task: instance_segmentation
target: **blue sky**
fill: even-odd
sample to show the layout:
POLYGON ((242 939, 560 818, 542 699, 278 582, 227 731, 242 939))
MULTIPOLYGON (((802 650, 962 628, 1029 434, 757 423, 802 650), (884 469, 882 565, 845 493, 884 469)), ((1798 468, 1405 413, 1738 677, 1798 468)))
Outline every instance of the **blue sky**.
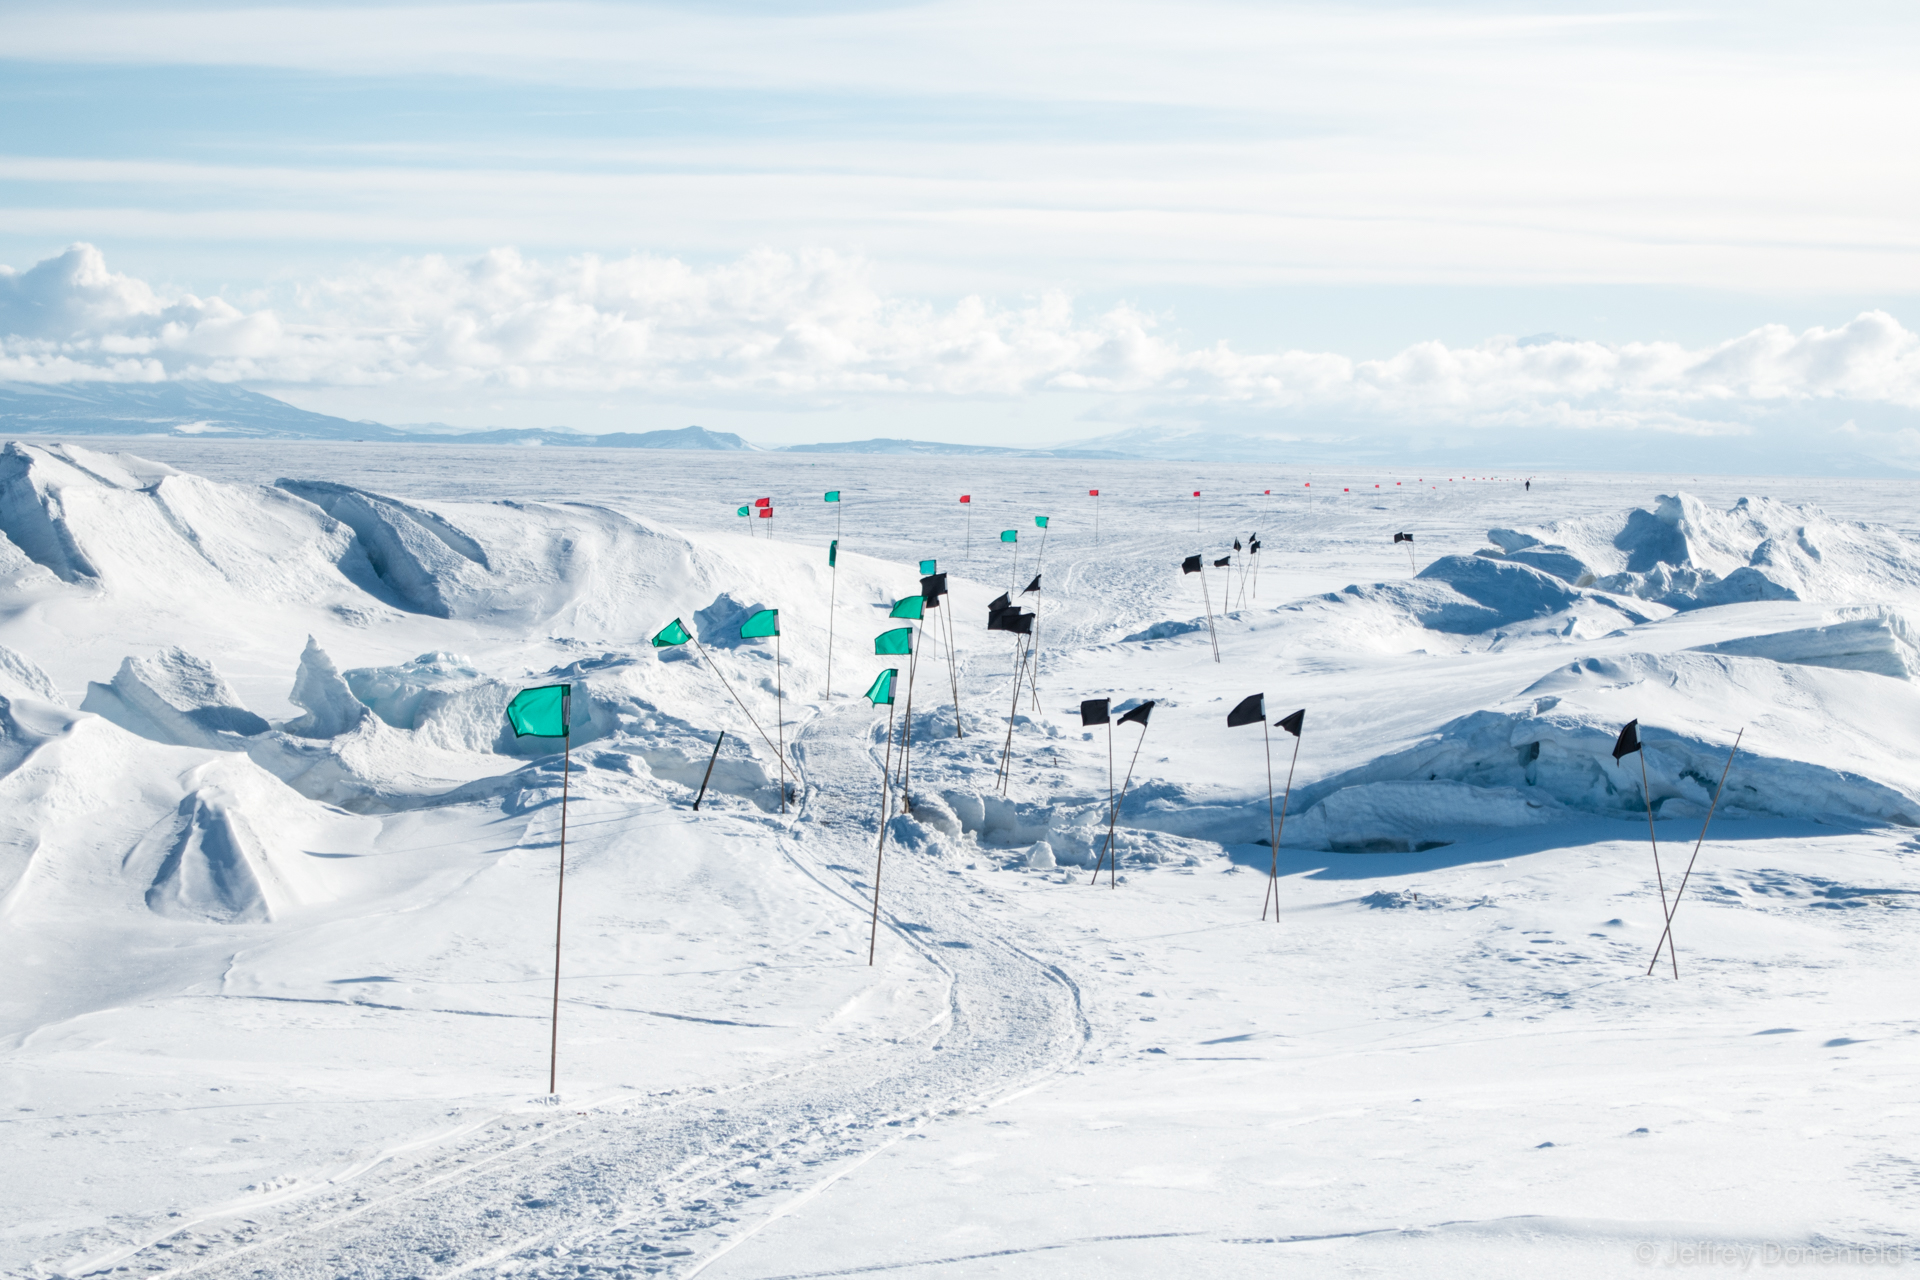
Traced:
POLYGON ((1183 430, 1372 442, 1441 427, 1461 440, 1524 429, 1590 446, 1593 432, 1726 441, 1754 452, 1836 431, 1833 448, 1919 465, 1920 249, 1911 148, 1920 24, 1902 5, 1133 4, 967 4, 0 5, 0 374, 19 379, 210 377, 241 381, 316 409, 394 421, 627 428, 703 423, 774 443, 891 433, 1016 443, 1183 430))

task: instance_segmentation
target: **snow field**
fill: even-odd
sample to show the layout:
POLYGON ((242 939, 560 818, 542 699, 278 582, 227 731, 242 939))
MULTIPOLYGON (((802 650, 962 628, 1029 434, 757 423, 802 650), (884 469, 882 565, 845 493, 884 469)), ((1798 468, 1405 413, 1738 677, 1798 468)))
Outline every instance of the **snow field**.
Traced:
MULTIPOLYGON (((1234 470, 1097 464, 764 459, 542 457, 532 452, 151 445, 176 466, 61 446, 11 445, 0 458, 0 696, 0 892, 9 972, 6 1190, 19 1208, 0 1265, 30 1274, 839 1274, 873 1265, 925 1274, 1417 1269, 1423 1272, 1620 1274, 1647 1240, 1908 1245, 1914 1023, 1903 1010, 1914 824, 1911 581, 1920 558, 1901 491, 1796 485, 1843 515, 1639 478, 1556 478, 1525 498, 1493 482, 1342 499, 1248 494, 1234 470), (923 555, 950 571, 957 672, 929 645, 915 684, 912 813, 889 822, 878 967, 864 965, 886 718, 861 701, 888 604, 915 590, 923 555), (514 690, 563 679, 575 684, 559 1107, 544 1094, 560 759, 502 729, 514 690), (1612 734, 1639 717, 1669 890, 1686 860, 1735 729, 1747 735, 1678 925, 1683 983, 1641 980, 1660 918, 1636 758, 1612 762, 1612 734), (1078 726, 1082 697, 1159 700, 1118 825, 1119 888, 1085 886, 1107 819, 1106 732, 1078 726), (1040 687, 1019 696, 1006 794, 997 788, 1014 649, 980 628, 988 599, 1042 571, 1040 687), (1260 730, 1223 728, 1228 707, 1264 689, 1269 717, 1309 711, 1282 849, 1271 850, 1260 730), (1210 569, 1220 664, 1181 558, 1256 532, 1265 544, 1260 582, 1210 569), (832 700, 824 699, 831 487, 844 492, 832 700), (1066 501, 1084 464, 1105 470, 1102 541, 1066 501), (717 669, 789 755, 792 813, 780 815, 777 755, 728 698, 717 669), (757 606, 781 609, 779 717, 772 643, 732 638, 757 606), (733 533, 732 507, 771 490, 776 537, 733 533), (1268 860, 1279 859, 1283 921, 1254 920, 1268 860), (656 651, 645 640, 677 615, 708 645, 656 651), (971 557, 946 488, 977 492, 971 557), (728 732, 702 812, 689 810, 717 730, 728 732), (1390 533, 1416 532, 1417 575, 1390 533), (1044 567, 1032 514, 1052 516, 1044 567)), ((1277 785, 1294 740, 1272 734, 1277 785)), ((1113 735, 1123 771, 1138 734, 1113 735)))

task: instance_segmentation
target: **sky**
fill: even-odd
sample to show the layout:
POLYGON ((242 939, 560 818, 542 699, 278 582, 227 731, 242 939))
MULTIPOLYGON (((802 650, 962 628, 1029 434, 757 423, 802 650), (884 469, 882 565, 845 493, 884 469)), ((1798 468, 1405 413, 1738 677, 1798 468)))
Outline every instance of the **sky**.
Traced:
POLYGON ((1906 156, 1920 116, 1920 16, 1901 4, 1576 4, 915 3, 60 5, 0 1, 0 379, 33 382, 211 377, 325 412, 395 423, 641 430, 699 424, 773 445, 882 435, 1004 444, 1203 440, 1379 450, 1422 439, 1592 463, 1710 445, 1754 470, 1831 455, 1920 470, 1920 171, 1906 156))

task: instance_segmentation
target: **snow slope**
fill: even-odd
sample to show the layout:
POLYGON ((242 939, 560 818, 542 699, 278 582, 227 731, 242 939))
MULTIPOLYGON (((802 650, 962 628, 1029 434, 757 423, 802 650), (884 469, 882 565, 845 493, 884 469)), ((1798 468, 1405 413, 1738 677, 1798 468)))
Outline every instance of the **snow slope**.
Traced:
POLYGON ((0 450, 0 951, 6 1150, 0 1271, 36 1275, 905 1274, 1621 1274, 1685 1248, 1853 1250, 1845 1264, 1910 1257, 1919 1025, 1907 1010, 1920 809, 1913 599, 1920 561, 1906 489, 1809 485, 1780 501, 1668 479, 1389 477, 1273 476, 1111 462, 649 457, 581 452, 344 449, 177 444, 155 459, 42 443, 0 450), (884 764, 900 766, 906 691, 891 719, 857 697, 883 664, 870 644, 930 556, 953 576, 913 673, 911 812, 887 820, 876 966, 866 964, 884 764), (562 757, 503 724, 516 689, 572 683, 557 1101, 547 1095, 562 757), (1014 693, 1012 640, 983 628, 988 600, 1040 574, 1038 686, 1014 693), (1677 922, 1679 983, 1643 976, 1736 733, 1741 745, 1677 922), (1080 701, 1156 702, 1148 728, 1083 729, 1080 701), (1227 709, 1258 691, 1271 721, 1304 707, 1304 736, 1225 726, 1227 709), (1132 778, 1114 824, 1119 874, 1088 885, 1110 819, 1108 764, 1132 778), (760 607, 780 609, 779 643, 737 637, 760 607), (1612 759, 1614 734, 1638 718, 1645 755, 1612 759), (734 507, 771 492, 776 519, 739 522, 734 507), (677 616, 702 647, 646 643, 677 616), (1291 792, 1277 849, 1268 776, 1291 792), (1193 553, 1234 562, 1199 579, 1177 569, 1193 553), (1260 917, 1268 870, 1279 872, 1278 924, 1260 917), (1265 543, 1257 582, 1232 541, 1265 543), (1103 489, 1099 537, 1082 492, 1103 489))

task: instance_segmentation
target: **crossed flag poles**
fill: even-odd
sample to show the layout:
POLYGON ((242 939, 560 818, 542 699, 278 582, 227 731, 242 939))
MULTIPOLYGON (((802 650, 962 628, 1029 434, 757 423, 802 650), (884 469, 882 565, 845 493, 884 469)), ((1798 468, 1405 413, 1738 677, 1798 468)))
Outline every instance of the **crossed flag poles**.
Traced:
POLYGON ((1119 723, 1138 723, 1142 729, 1124 781, 1116 799, 1112 786, 1112 722, 1109 715, 1110 699, 1083 700, 1081 712, 1083 726, 1108 725, 1110 814, 1109 825, 1089 886, 1095 885, 1103 865, 1109 870, 1109 888, 1117 888, 1117 850, 1113 846, 1118 809, 1123 803, 1155 703, 1151 700, 1143 702, 1120 717, 1119 723))
MULTIPOLYGON (((1025 670, 1025 639, 1032 636, 1035 616, 1012 604, 1010 594, 1004 593, 990 603, 987 629, 1011 632, 1015 637, 1013 684, 1006 737, 996 779, 998 791, 1004 794, 1009 774, 1008 763, 1021 683, 1025 670)), ((1031 589, 1037 590, 1037 582, 1031 589)))
POLYGON ((1229 729, 1257 722, 1262 724, 1266 755, 1271 854, 1270 876, 1263 899, 1262 921, 1266 921, 1268 904, 1272 904, 1275 924, 1279 921, 1279 900, 1277 878, 1278 850, 1284 831, 1284 823, 1303 730, 1305 712, 1303 707, 1273 723, 1295 737, 1295 746, 1276 826, 1273 798, 1270 735, 1265 717, 1264 693, 1256 693, 1245 698, 1229 712, 1227 723, 1229 729))
POLYGON ((1720 798, 1734 758, 1744 734, 1744 727, 1736 735, 1696 844, 1680 883, 1669 904, 1665 891, 1653 821, 1650 791, 1645 763, 1645 754, 1636 719, 1625 725, 1618 736, 1612 751, 1616 766, 1626 754, 1639 754, 1643 781, 1642 791, 1664 917, 1663 933, 1657 943, 1646 974, 1650 977, 1664 946, 1669 956, 1674 979, 1678 980, 1677 953, 1671 933, 1671 925, 1720 798))
MULTIPOLYGON (((1216 663, 1221 662, 1214 625, 1202 556, 1196 554, 1185 558, 1181 566, 1183 574, 1200 573, 1202 578, 1203 598, 1206 606, 1209 634, 1216 663)), ((1222 566, 1228 562, 1223 559, 1214 563, 1222 566)))
MULTIPOLYGON (((779 726, 781 741, 778 745, 769 737, 696 636, 687 629, 680 618, 675 618, 650 639, 651 648, 662 649, 692 643, 706 663, 706 667, 717 677, 732 700, 769 748, 774 751, 780 764, 782 813, 786 813, 787 793, 787 762, 784 752, 784 725, 779 726)), ((783 687, 780 682, 778 610, 760 610, 750 617, 741 628, 741 638, 776 637, 776 690, 783 718, 783 687)))

